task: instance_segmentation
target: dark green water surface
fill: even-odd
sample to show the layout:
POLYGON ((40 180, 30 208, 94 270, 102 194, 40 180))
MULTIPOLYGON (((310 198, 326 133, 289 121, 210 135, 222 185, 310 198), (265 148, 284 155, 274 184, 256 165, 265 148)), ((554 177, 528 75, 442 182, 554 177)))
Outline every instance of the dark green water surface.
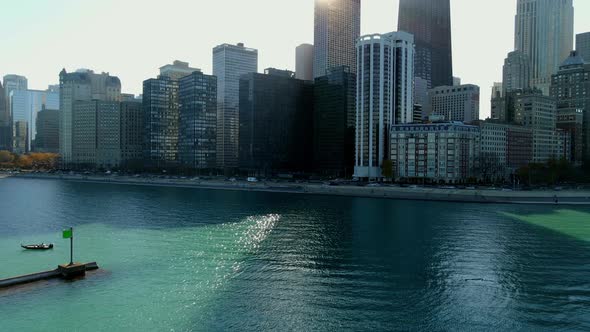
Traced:
POLYGON ((485 205, 263 193, 197 190, 192 189, 73 183, 47 180, 1 179, 0 184, 0 278, 50 269, 69 260, 69 242, 60 238, 62 227, 75 226, 76 261, 97 261, 102 269, 76 282, 48 281, 0 292, 0 331, 246 331, 275 330, 279 331, 484 330, 513 331, 590 330, 590 208, 580 207, 485 205), (55 249, 47 252, 26 252, 19 247, 20 242, 55 242, 55 249))

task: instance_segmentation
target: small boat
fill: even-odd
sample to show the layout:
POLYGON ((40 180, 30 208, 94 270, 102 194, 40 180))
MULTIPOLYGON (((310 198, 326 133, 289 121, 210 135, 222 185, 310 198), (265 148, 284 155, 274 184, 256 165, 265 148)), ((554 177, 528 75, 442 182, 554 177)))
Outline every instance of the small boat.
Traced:
POLYGON ((41 243, 42 244, 38 244, 22 245, 21 243, 21 247, 25 249, 32 250, 46 250, 51 249, 53 248, 53 244, 49 244, 41 243))

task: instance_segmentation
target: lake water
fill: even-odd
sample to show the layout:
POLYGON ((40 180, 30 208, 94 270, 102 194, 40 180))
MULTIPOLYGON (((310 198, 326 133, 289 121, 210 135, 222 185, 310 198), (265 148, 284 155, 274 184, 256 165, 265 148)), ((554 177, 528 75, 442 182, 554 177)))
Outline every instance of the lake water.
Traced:
POLYGON ((399 330, 590 330, 590 207, 486 205, 300 195, 78 183, 8 178, 0 180, 0 278, 50 269, 69 261, 69 240, 61 239, 61 230, 72 225, 75 229, 75 261, 97 261, 101 269, 76 282, 51 281, 0 291, 0 331, 161 331, 276 330, 280 331, 399 330), (55 250, 43 252, 23 251, 19 243, 54 242, 55 250))

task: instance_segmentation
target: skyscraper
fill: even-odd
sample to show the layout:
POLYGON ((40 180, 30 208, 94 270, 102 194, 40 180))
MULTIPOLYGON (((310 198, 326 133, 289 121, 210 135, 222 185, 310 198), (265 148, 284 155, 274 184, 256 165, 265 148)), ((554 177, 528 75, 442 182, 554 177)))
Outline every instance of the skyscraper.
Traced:
POLYGON ((36 138, 36 134, 37 130, 36 125, 37 119, 37 115, 44 107, 48 109, 57 110, 59 109, 59 90, 48 89, 43 91, 39 90, 16 90, 12 91, 10 96, 11 106, 11 112, 13 121, 26 121, 29 132, 27 136, 28 142, 26 143, 28 150, 32 148, 32 143, 36 138))
POLYGON ((314 60, 313 73, 314 78, 326 75, 326 70, 334 67, 349 66, 351 73, 356 73, 356 54, 355 45, 356 41, 360 35, 361 4, 361 0, 315 0, 314 21, 314 60))
MULTIPOLYGON (((27 78, 23 76, 10 74, 3 77, 3 84, 4 88, 3 93, 4 107, 0 106, 0 110, 4 110, 0 115, 0 146, 3 146, 7 150, 12 150, 14 145, 13 139, 15 127, 13 125, 14 122, 12 118, 11 109, 12 111, 11 102, 11 95, 15 91, 20 91, 27 90, 28 86, 28 82, 27 78)), ((19 140, 21 140, 27 136, 22 134, 22 129, 27 127, 21 123, 18 127, 19 131, 19 140)))
POLYGON ((148 168, 163 168, 177 165, 178 157, 178 122, 179 118, 178 105, 178 81, 166 76, 161 75, 155 79, 149 79, 143 82, 143 94, 144 132, 145 136, 144 143, 144 158, 148 168))
POLYGON ((59 153, 59 110, 55 110, 43 108, 38 114, 36 123, 37 133, 34 145, 34 151, 38 152, 59 153))
POLYGON ((200 69, 190 67, 188 63, 176 60, 171 64, 160 67, 160 74, 157 78, 144 81, 143 86, 143 105, 144 119, 143 123, 145 139, 144 140, 144 158, 146 163, 149 168, 159 168, 174 167, 178 166, 179 114, 179 80, 184 77, 196 72, 200 72, 200 69))
POLYGON ((211 170, 216 168, 217 110, 217 77, 210 75, 206 75, 199 71, 179 79, 179 160, 182 166, 193 169, 207 169, 211 170))
POLYGON ((5 75, 3 78, 3 83, 5 92, 5 96, 7 99, 10 95, 12 91, 19 90, 27 90, 28 88, 28 81, 26 77, 18 75, 14 75, 13 74, 9 75, 5 75))
POLYGON ((551 75, 556 73, 560 65, 568 56, 569 52, 573 49, 574 29, 574 12, 572 0, 517 0, 517 12, 515 20, 515 50, 520 52, 529 57, 531 68, 531 86, 540 89, 545 95, 549 95, 549 88, 551 81, 551 75))
POLYGON ((584 32, 586 33, 577 34, 576 37, 576 50, 581 57, 583 58, 586 63, 590 63, 590 32, 584 32))
POLYGON ((385 34, 378 34, 363 36, 357 41, 357 55, 358 63, 356 107, 356 147, 354 176, 358 178, 382 178, 381 169, 383 161, 389 159, 389 133, 391 125, 409 123, 413 122, 414 93, 413 89, 414 67, 414 40, 411 34, 402 31, 385 34))
POLYGON ((265 70, 265 74, 253 73, 241 77, 240 84, 240 115, 239 168, 253 175, 271 176, 285 172, 304 172, 310 170, 312 158, 313 85, 309 82, 295 79, 293 72, 269 68, 265 70))
POLYGON ((302 80, 313 80, 313 64, 314 50, 314 46, 309 44, 302 44, 296 47, 296 66, 295 64, 296 72, 296 78, 302 80))
POLYGON ((515 90, 524 90, 530 88, 531 72, 529 57, 523 53, 518 51, 514 51, 509 53, 504 62, 503 71, 503 80, 502 84, 504 89, 502 95, 503 95, 507 92, 511 92, 515 90))
POLYGON ((60 151, 62 162, 66 166, 72 162, 73 132, 73 115, 75 103, 79 101, 119 101, 121 93, 121 83, 118 77, 112 76, 107 73, 95 74, 92 70, 80 69, 72 73, 67 73, 64 68, 60 73, 60 118, 59 125, 60 151))
POLYGON ((342 66, 327 70, 327 75, 315 79, 314 88, 314 119, 313 124, 314 130, 313 134, 314 144, 314 170, 323 174, 348 177, 352 174, 354 160, 355 106, 356 82, 356 75, 350 72, 348 67, 342 66))
POLYGON ((142 100, 132 100, 122 101, 120 105, 120 128, 121 150, 121 165, 126 169, 143 169, 143 146, 145 135, 144 118, 142 100))
POLYGON ((245 74, 258 72, 258 50, 244 47, 243 42, 236 45, 224 44, 218 46, 213 49, 213 75, 217 77, 217 167, 224 169, 235 169, 238 165, 239 116, 239 99, 240 77, 245 74))
POLYGON ((440 86, 453 86, 452 52, 451 29, 450 4, 450 0, 400 0, 398 26, 398 31, 405 31, 414 35, 414 40, 416 47, 416 53, 415 76, 425 79, 428 83, 428 88, 440 86))

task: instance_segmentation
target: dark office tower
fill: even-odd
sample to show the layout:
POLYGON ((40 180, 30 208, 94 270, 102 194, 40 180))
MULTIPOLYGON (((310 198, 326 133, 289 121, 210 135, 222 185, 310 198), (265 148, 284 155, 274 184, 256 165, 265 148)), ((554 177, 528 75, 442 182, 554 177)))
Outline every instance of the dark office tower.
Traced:
POLYGON ((583 58, 586 63, 590 63, 590 32, 584 32, 586 33, 577 34, 576 37, 576 50, 581 57, 583 58))
POLYGON ((217 117, 217 76, 206 75, 199 71, 191 74, 180 79, 179 84, 179 112, 180 116, 179 125, 179 160, 182 166, 192 169, 207 169, 211 170, 216 168, 216 161, 217 117))
POLYGON ((315 78, 326 75, 326 70, 334 67, 345 66, 349 66, 351 73, 356 73, 356 50, 355 46, 356 40, 360 37, 361 5, 361 0, 315 0, 314 21, 314 55, 313 59, 314 63, 313 70, 315 78))
MULTIPOLYGON (((558 115, 569 114, 575 116, 578 110, 582 112, 582 136, 581 148, 579 144, 575 147, 574 160, 579 162, 582 157, 585 163, 590 162, 590 63, 584 63, 584 60, 574 51, 562 64, 557 74, 552 76, 551 95, 557 102, 557 111, 558 115)), ((574 145, 577 140, 573 139, 574 145)))
POLYGON ((313 136, 313 85, 306 81, 294 79, 294 72, 271 69, 266 69, 264 74, 253 73, 242 76, 240 83, 240 96, 239 119, 240 123, 239 136, 239 166, 242 171, 246 171, 251 175, 269 176, 284 173, 297 173, 309 171, 311 167, 313 136))
POLYGON ((36 121, 37 135, 34 144, 34 151, 36 152, 59 153, 59 110, 48 109, 44 108, 38 113, 36 121))
POLYGON ((179 118, 178 107, 178 81, 166 76, 161 75, 156 79, 149 79, 143 82, 143 104, 145 136, 144 145, 144 157, 147 168, 164 168, 177 166, 178 156, 178 122, 179 118))
POLYGON ((127 101, 122 101, 120 105, 120 128, 121 150, 121 166, 125 169, 139 170, 143 168, 143 149, 145 134, 143 108, 141 100, 132 100, 129 97, 127 101))
POLYGON ((453 86, 452 56, 450 2, 449 0, 400 0, 398 27, 398 31, 405 31, 414 35, 416 51, 415 72, 415 76, 425 79, 429 83, 427 88, 433 88, 439 86, 453 86))
POLYGON ((348 177, 352 174, 354 166, 354 153, 356 110, 355 100, 356 86, 356 75, 350 72, 349 67, 343 66, 327 70, 327 75, 315 79, 314 94, 314 171, 327 175, 348 177))

